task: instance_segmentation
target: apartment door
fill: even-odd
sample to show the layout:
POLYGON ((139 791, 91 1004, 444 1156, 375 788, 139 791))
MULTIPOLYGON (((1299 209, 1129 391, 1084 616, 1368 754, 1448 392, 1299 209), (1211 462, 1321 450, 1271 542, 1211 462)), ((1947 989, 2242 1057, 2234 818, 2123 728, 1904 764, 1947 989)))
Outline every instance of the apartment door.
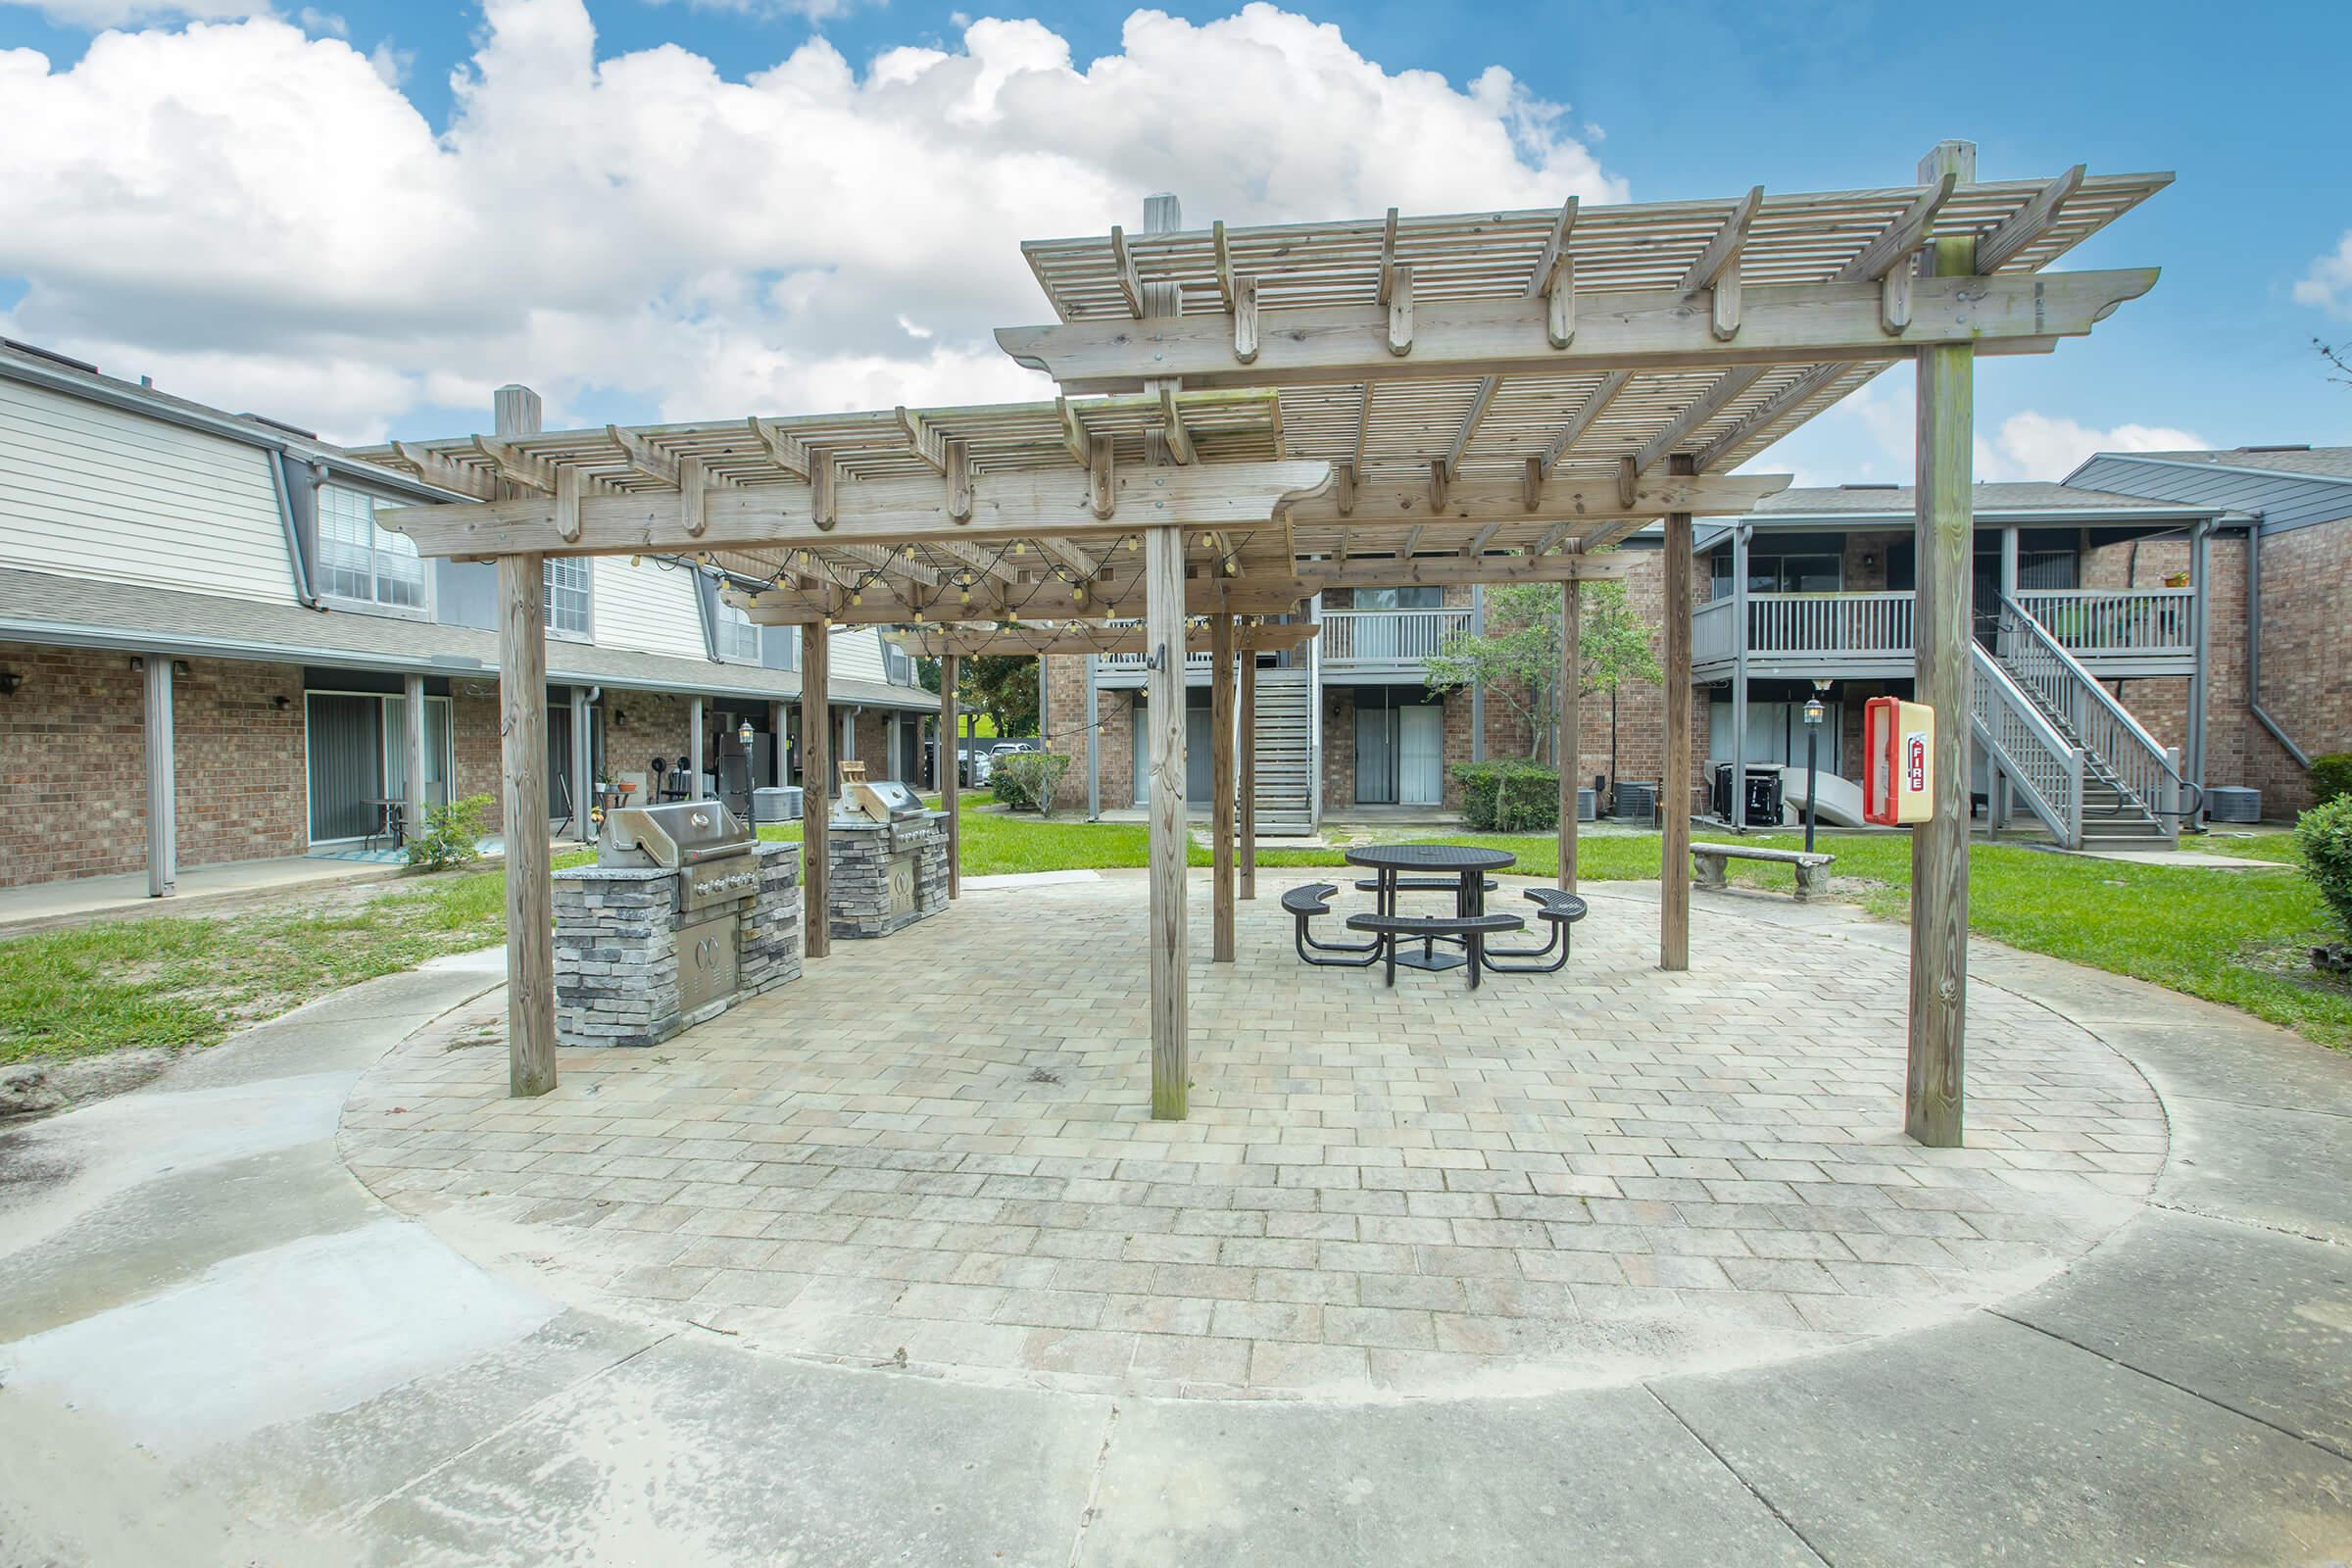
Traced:
POLYGON ((1443 708, 1430 705, 1403 707, 1395 710, 1398 720, 1398 804, 1437 806, 1443 797, 1443 708))
MULTIPOLYGON (((1211 800, 1210 709, 1188 702, 1186 716, 1186 773, 1188 806, 1205 805, 1211 800)), ((1132 776, 1134 783, 1134 802, 1138 807, 1149 804, 1151 758, 1151 709, 1139 695, 1132 711, 1132 776)))
POLYGON ((369 801, 388 797, 384 790, 383 734, 379 696, 313 691, 306 695, 309 839, 315 844, 357 839, 378 830, 381 809, 369 801))

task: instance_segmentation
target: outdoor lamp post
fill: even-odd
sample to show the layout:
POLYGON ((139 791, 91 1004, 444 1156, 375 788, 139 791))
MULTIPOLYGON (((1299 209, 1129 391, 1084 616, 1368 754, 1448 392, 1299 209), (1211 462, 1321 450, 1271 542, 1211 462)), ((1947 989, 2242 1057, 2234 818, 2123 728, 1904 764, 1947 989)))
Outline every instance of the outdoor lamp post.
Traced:
POLYGON ((748 758, 755 743, 755 728, 747 716, 740 724, 737 734, 740 742, 748 758))
POLYGON ((1804 847, 1808 855, 1814 851, 1817 816, 1817 776, 1819 733, 1826 713, 1821 685, 1817 682, 1817 690, 1804 706, 1802 715, 1807 737, 1807 781, 1804 847))

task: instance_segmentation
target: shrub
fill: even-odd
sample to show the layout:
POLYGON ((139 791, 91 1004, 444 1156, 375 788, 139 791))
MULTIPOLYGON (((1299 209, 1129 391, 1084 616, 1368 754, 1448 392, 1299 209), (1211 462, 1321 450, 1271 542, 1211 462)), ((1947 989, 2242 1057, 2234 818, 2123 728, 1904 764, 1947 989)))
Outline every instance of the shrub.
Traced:
POLYGON ((2352 753, 2332 753, 2314 758, 2308 771, 2308 778, 2314 793, 2315 805, 2323 805, 2352 795, 2352 753))
POLYGON ((1060 781, 1071 765, 1072 759, 1063 753, 1009 753, 996 758, 991 777, 995 800, 1012 809, 1033 809, 1048 817, 1052 815, 1054 797, 1060 781))
POLYGON ((478 794, 427 808, 423 833, 411 833, 405 842, 410 869, 428 871, 468 863, 478 858, 478 844, 483 834, 483 815, 492 804, 490 795, 478 794))
POLYGON ((2307 875, 2313 880, 2341 927, 2352 936, 2352 795, 2341 795, 2300 815, 2294 834, 2307 875))
POLYGON ((1559 778, 1555 769, 1522 760, 1453 764, 1450 773, 1462 791, 1464 824, 1471 830, 1486 832, 1527 832, 1557 828, 1559 778))

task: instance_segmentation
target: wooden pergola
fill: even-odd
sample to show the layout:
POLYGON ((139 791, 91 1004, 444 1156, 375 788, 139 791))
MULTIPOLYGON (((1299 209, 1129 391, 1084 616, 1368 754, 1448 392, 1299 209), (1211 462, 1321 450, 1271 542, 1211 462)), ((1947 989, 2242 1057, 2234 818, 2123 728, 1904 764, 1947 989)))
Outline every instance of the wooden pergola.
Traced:
MULTIPOLYGON (((1024 245, 1057 321, 998 332, 1006 351, 1060 382, 1054 403, 541 433, 504 417, 495 435, 401 445, 372 454, 475 501, 385 514, 428 555, 499 560, 510 820, 526 820, 544 750, 539 565, 547 555, 656 554, 695 559, 758 623, 802 625, 808 820, 825 814, 824 649, 831 624, 895 624, 923 653, 1140 651, 1149 658, 1152 1113, 1182 1117, 1187 1080, 1183 650, 1204 639, 1212 655, 1213 959, 1229 962, 1250 825, 1237 800, 1234 734, 1256 665, 1240 652, 1301 633, 1282 623, 1325 588, 1439 582, 1563 582, 1565 731, 1576 728, 1578 583, 1623 572, 1610 548, 1646 523, 1665 520, 1666 759, 1660 967, 1688 967, 1692 516, 1744 513, 1788 479, 1731 470, 1899 359, 1919 362, 1919 693, 1937 711, 1936 819, 1915 833, 1909 1131, 1927 1143, 1958 1143, 1965 977, 1971 392, 1974 354, 2044 352, 2153 286, 2153 270, 2046 272, 2048 263, 2169 181, 2158 173, 1979 184, 1970 144, 1942 143, 1903 188, 1627 206, 1182 231, 1172 198, 1152 198, 1144 231, 1024 245)), ((509 835, 514 1091, 542 1093, 555 1079, 546 856, 509 835)), ((824 955, 824 834, 806 844, 809 956, 824 955)), ((1574 770, 1562 769, 1561 884, 1576 877, 1574 770)))

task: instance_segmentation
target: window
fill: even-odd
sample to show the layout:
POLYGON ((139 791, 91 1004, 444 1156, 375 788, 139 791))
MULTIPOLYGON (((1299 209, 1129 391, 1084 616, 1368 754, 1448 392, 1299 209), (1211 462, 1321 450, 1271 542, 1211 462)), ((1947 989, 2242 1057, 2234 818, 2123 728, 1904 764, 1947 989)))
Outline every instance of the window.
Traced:
POLYGON ((318 551, 321 593, 334 599, 421 612, 425 608, 425 568, 414 542, 405 535, 378 527, 373 520, 375 499, 365 493, 335 485, 320 485, 317 490, 318 551))
POLYGON ((895 685, 913 685, 913 671, 910 658, 903 646, 885 637, 882 642, 887 681, 895 685))
POLYGON ((544 610, 547 631, 552 634, 581 639, 590 637, 590 564, 588 558, 550 558, 545 563, 544 610))
POLYGON ((1353 595, 1353 608, 1360 611, 1385 611, 1442 608, 1442 589, 1434 586, 1357 588, 1353 595))
POLYGON ((716 625, 719 657, 722 661, 757 664, 761 662, 760 628, 752 623, 747 612, 722 601, 717 603, 716 625))
MULTIPOLYGON (((1842 590, 1842 538, 1834 534, 1759 534, 1751 540, 1748 551, 1748 591, 1752 593, 1835 593, 1842 590)), ((1710 554, 1711 598, 1728 598, 1732 591, 1733 550, 1728 544, 1710 554)))

